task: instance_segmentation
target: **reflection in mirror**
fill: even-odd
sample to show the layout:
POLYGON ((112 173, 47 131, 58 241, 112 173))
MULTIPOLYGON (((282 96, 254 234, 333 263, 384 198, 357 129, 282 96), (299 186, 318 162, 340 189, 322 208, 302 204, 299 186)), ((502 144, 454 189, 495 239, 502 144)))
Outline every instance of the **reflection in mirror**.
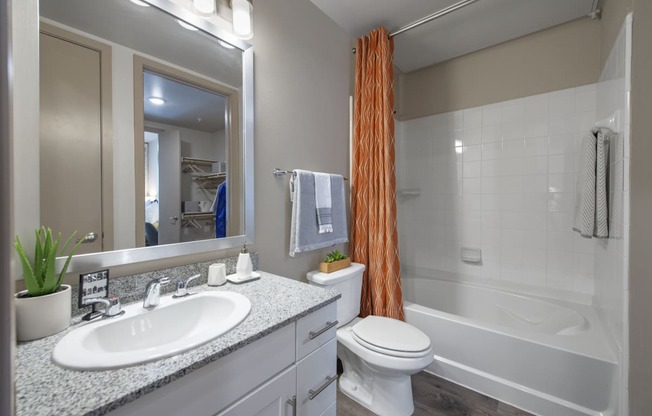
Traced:
POLYGON ((150 0, 151 7, 141 7, 127 0, 41 0, 40 78, 41 82, 41 162, 40 190, 41 223, 65 235, 94 233, 97 237, 79 248, 70 268, 73 272, 89 265, 96 267, 110 266, 125 261, 141 261, 239 246, 244 238, 253 239, 253 177, 252 58, 251 46, 235 38, 208 18, 196 16, 175 1, 150 0), (177 147, 171 153, 167 140, 176 136, 177 147), (149 97, 166 99, 162 106, 149 101, 149 97), (180 17, 203 30, 194 30, 180 17), (102 251, 108 255, 88 256, 102 251))
MULTIPOLYGON (((136 59, 137 66, 142 62, 146 69, 142 70, 144 133, 144 146, 147 150, 144 160, 144 176, 145 182, 144 203, 145 210, 144 239, 146 246, 210 239, 242 234, 239 208, 240 192, 238 164, 233 169, 227 161, 237 159, 237 155, 229 156, 231 152, 237 153, 239 138, 232 126, 238 124, 238 90, 202 79, 156 62, 136 59)), ((134 117, 141 117, 139 110, 134 117)))

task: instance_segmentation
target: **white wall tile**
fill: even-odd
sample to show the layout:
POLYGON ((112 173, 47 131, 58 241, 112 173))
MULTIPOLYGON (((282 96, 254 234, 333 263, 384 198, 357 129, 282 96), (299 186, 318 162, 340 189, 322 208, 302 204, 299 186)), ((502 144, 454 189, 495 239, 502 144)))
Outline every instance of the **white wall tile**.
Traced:
POLYGON ((576 112, 575 89, 573 88, 557 91, 550 93, 549 100, 550 107, 549 108, 550 116, 553 117, 558 116, 562 116, 576 112))
POLYGON ((574 192, 575 183, 574 182, 574 174, 562 173, 564 174, 550 174, 548 177, 548 184, 549 192, 554 193, 570 193, 574 192))
POLYGON ((502 142, 495 142, 493 143, 483 143, 482 148, 482 160, 494 160, 502 158, 502 142))
POLYGON ((575 157, 576 157, 574 153, 565 153, 561 154, 557 154, 549 156, 548 172, 551 174, 570 173, 575 172, 575 157))
POLYGON ((499 104, 494 104, 490 105, 482 106, 482 126, 493 126, 502 124, 502 106, 499 104))
POLYGON ((548 156, 536 156, 532 157, 527 157, 523 158, 523 175, 542 175, 548 173, 548 156))
MULTIPOLYGON (((535 174, 533 175, 529 175, 523 176, 523 193, 543 193, 547 192, 548 188, 548 176, 544 174, 535 174)), ((528 166, 527 162, 525 166, 528 166)))
POLYGON ((548 212, 572 212, 574 201, 573 194, 568 192, 569 193, 559 192, 549 192, 548 197, 548 212))
POLYGON ((482 165, 480 161, 473 162, 463 162, 463 175, 461 175, 465 178, 474 177, 482 177, 482 165))
POLYGON ((483 176, 481 179, 481 192, 484 194, 497 194, 501 192, 501 177, 497 176, 483 176))
POLYGON ((501 171, 502 175, 522 175, 524 171, 524 158, 513 158, 507 159, 503 158, 502 162, 501 171))
POLYGON ((489 126, 483 126, 481 130, 481 139, 482 143, 500 142, 502 138, 502 125, 493 125, 489 126))
POLYGON ((543 137, 529 137, 524 139, 524 156, 548 156, 548 136, 547 134, 543 137))
POLYGON ((465 146, 478 145, 482 143, 482 129, 479 127, 475 128, 464 128, 462 135, 462 144, 465 146))
MULTIPOLYGON (((628 249, 625 244, 584 239, 571 230, 580 142, 599 114, 613 112, 604 103, 625 102, 627 94, 613 82, 608 84, 594 84, 397 123, 397 179, 400 186, 421 188, 422 194, 411 201, 399 201, 399 228, 402 260, 407 264, 466 274, 486 281, 503 280, 531 286, 588 294, 618 290, 596 277, 625 269, 622 253, 628 249), (479 246, 483 251, 483 264, 479 266, 460 262, 459 253, 462 244, 479 246), (596 258, 605 266, 595 266, 596 258), (613 258, 621 255, 621 262, 613 258)), ((612 151, 613 169, 626 171, 629 135, 624 133, 621 147, 612 151)), ((614 227, 625 234, 628 203, 625 197, 618 210, 612 209, 614 227)), ((612 310, 618 302, 611 296, 604 295, 604 302, 612 310)), ((623 174, 622 184, 629 179, 623 174)))
POLYGON ((465 130, 471 128, 477 128, 481 127, 482 123, 482 112, 481 108, 477 107, 475 108, 467 109, 463 111, 463 125, 465 130))
POLYGON ((502 164, 501 160, 489 160, 487 161, 482 161, 481 168, 482 177, 499 176, 502 174, 502 164))
POLYGON ((514 158, 522 158, 524 155, 524 141, 521 137, 521 139, 510 140, 503 143, 503 159, 514 158))

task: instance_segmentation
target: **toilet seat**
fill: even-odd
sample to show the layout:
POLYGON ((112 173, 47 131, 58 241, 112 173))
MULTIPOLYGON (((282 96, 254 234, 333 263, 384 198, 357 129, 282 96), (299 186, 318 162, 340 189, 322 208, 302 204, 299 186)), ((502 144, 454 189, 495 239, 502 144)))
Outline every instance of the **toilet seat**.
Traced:
POLYGON ((362 346, 378 353, 390 356, 404 358, 420 358, 430 353, 430 348, 431 344, 428 336, 418 329, 404 322, 394 319, 377 316, 368 316, 353 325, 350 330, 353 339, 362 346))

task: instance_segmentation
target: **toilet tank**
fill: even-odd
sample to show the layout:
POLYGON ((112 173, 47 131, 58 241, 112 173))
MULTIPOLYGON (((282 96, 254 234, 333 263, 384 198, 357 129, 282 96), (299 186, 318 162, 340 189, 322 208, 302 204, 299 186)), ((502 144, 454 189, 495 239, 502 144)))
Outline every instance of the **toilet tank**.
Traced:
POLYGON ((307 278, 310 284, 330 289, 335 289, 341 294, 341 298, 337 302, 337 313, 338 327, 345 325, 358 316, 360 309, 361 290, 363 273, 365 269, 365 265, 357 263, 352 263, 351 266, 331 273, 323 273, 318 270, 312 271, 307 273, 307 278))

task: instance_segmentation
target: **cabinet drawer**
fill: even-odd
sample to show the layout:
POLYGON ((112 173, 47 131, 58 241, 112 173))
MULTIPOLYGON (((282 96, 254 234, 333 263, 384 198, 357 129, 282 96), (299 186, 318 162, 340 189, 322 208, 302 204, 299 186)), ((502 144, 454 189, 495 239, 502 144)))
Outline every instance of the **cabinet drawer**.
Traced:
POLYGON ((297 361, 306 356, 335 337, 337 326, 337 301, 326 306, 297 321, 296 330, 296 344, 297 361))
POLYGON ((296 367, 292 366, 287 370, 275 377, 222 412, 216 416, 289 416, 293 415, 293 404, 290 403, 293 399, 295 395, 296 367))
POLYGON ((297 409, 299 416, 316 416, 320 415, 336 401, 337 369, 337 339, 331 339, 330 341, 306 357, 297 364, 297 400, 298 404, 297 409))

